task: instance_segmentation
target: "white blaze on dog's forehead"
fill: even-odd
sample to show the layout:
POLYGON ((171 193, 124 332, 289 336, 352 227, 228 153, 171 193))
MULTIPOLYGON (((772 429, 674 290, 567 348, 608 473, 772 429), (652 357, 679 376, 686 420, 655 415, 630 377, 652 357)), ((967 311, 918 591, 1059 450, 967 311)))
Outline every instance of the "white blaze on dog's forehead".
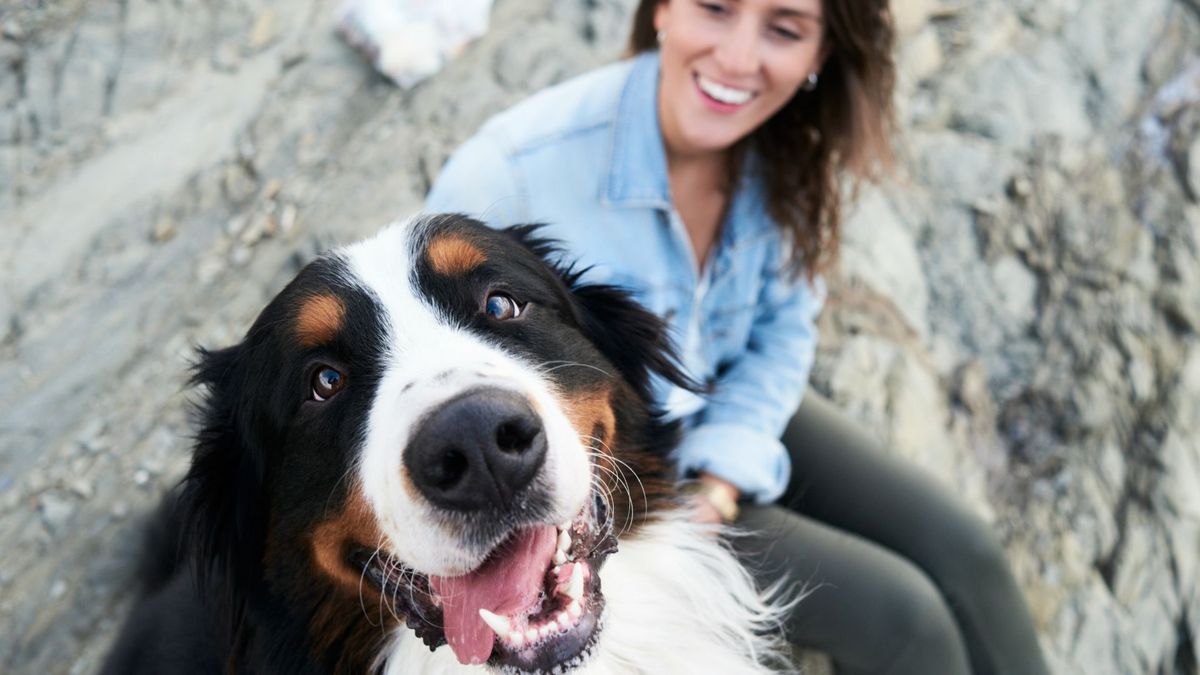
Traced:
POLYGON ((555 506, 555 519, 571 518, 587 498, 589 487, 588 460, 579 439, 548 384, 539 377, 535 364, 526 363, 485 338, 465 329, 422 294, 415 275, 428 220, 417 219, 388 227, 373 238, 344 249, 350 281, 377 301, 384 342, 382 371, 368 418, 366 437, 359 467, 364 493, 375 510, 393 554, 418 571, 442 575, 463 573, 477 567, 486 551, 468 550, 417 491, 404 470, 402 453, 421 419, 437 406, 470 389, 486 386, 504 387, 524 395, 541 415, 550 447, 540 479, 550 487, 555 506))

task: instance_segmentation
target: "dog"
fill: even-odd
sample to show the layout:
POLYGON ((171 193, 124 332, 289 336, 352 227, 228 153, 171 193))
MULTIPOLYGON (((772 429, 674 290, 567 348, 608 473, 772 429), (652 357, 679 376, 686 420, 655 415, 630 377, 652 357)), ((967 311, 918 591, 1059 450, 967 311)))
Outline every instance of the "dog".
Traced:
POLYGON ((712 528, 693 523, 677 488, 669 456, 680 432, 651 402, 651 378, 695 387, 677 366, 661 321, 616 287, 589 283, 533 225, 496 231, 463 215, 421 215, 311 262, 265 307, 239 345, 200 352, 192 380, 204 390, 192 463, 176 494, 163 502, 141 575, 146 587, 109 655, 104 673, 588 673, 765 673, 777 663, 779 606, 753 582, 712 528))

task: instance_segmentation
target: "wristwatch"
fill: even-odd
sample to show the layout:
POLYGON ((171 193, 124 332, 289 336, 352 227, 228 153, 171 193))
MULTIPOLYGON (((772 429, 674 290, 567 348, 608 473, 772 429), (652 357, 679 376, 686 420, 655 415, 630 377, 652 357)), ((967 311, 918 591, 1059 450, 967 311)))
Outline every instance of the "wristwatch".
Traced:
POLYGON ((682 489, 685 494, 694 494, 702 497, 715 509, 724 523, 732 523, 738 517, 739 509, 736 499, 722 485, 702 480, 695 480, 684 485, 682 489))

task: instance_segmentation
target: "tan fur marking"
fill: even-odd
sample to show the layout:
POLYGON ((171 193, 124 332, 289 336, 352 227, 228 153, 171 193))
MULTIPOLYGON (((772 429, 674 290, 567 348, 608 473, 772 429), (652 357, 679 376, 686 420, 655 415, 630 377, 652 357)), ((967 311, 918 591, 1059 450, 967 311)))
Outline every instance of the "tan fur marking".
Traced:
POLYGON ((342 511, 316 527, 311 540, 313 559, 318 570, 337 583, 346 592, 357 594, 361 583, 361 571, 351 566, 345 558, 349 546, 356 545, 373 548, 382 543, 382 535, 377 526, 371 507, 360 491, 356 489, 348 496, 346 504, 342 511))
POLYGON ((313 296, 303 301, 296 318, 295 331, 299 344, 306 349, 331 341, 341 328, 346 310, 340 299, 331 295, 322 294, 313 296))
MULTIPOLYGON (((592 444, 587 441, 594 436, 594 430, 598 427, 603 430, 604 444, 612 446, 616 423, 611 403, 611 389, 604 387, 597 390, 567 394, 563 403, 568 420, 587 445, 592 444)), ((602 444, 598 449, 604 451, 602 444)))
POLYGON ((446 235, 437 238, 429 245, 427 253, 430 263, 435 271, 440 274, 450 276, 468 273, 483 264, 487 259, 484 253, 472 243, 461 237, 450 235, 446 235))

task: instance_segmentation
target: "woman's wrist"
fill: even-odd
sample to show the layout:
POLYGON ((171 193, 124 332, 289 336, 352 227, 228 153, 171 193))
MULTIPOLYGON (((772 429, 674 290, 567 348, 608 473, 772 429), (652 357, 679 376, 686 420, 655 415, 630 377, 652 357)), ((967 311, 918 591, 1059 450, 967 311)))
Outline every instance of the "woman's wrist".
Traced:
POLYGON ((738 488, 731 483, 711 473, 702 472, 696 481, 688 488, 688 492, 701 498, 719 514, 723 522, 730 523, 736 520, 739 510, 737 502, 740 494, 738 488))

